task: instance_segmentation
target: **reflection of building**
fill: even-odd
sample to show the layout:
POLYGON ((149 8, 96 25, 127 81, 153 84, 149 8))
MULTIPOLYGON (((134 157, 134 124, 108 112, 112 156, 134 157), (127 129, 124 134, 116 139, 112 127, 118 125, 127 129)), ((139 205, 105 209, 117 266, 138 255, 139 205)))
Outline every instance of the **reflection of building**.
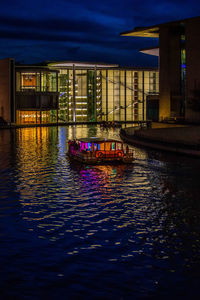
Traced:
POLYGON ((5 70, 0 68, 0 105, 2 109, 0 116, 8 122, 19 124, 34 124, 86 122, 111 121, 132 121, 145 120, 147 115, 146 104, 150 100, 157 97, 158 93, 158 72, 156 69, 120 68, 116 65, 64 62, 49 63, 44 66, 15 66, 13 58, 0 61, 0 65, 5 64, 5 70), (2 84, 5 85, 2 79, 6 69, 7 75, 6 83, 8 88, 3 91, 2 84))
POLYGON ((177 21, 161 24, 149 27, 141 27, 121 34, 127 36, 159 38, 159 49, 146 49, 141 52, 154 55, 159 55, 160 67, 160 92, 159 115, 160 120, 172 117, 178 117, 183 118, 189 121, 200 121, 200 61, 199 57, 200 49, 200 17, 193 18, 177 21))

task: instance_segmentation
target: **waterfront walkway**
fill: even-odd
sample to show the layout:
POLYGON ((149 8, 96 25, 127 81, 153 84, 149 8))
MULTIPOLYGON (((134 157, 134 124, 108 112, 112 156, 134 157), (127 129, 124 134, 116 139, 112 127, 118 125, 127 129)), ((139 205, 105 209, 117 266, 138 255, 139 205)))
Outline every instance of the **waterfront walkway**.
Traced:
POLYGON ((168 124, 153 123, 151 129, 136 129, 132 127, 126 128, 121 130, 120 135, 123 140, 128 143, 134 145, 138 146, 149 147, 153 149, 168 151, 200 157, 200 126, 192 126, 168 124))

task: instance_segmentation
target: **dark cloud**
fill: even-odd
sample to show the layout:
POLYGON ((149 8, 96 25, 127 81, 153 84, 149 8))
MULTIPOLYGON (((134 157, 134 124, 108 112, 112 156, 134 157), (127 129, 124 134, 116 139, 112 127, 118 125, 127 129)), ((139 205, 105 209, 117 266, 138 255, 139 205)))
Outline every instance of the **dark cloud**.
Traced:
POLYGON ((83 20, 63 19, 59 18, 43 19, 34 19, 14 17, 10 17, 0 16, 0 28, 6 28, 20 30, 41 30, 57 32, 78 32, 82 33, 87 32, 93 32, 104 31, 105 29, 105 35, 112 32, 111 28, 105 24, 98 24, 97 22, 89 20, 83 20))
POLYGON ((55 59, 60 60, 72 60, 103 61, 113 63, 132 65, 145 65, 149 66, 156 65, 157 59, 151 56, 145 55, 138 52, 139 48, 154 46, 157 44, 157 40, 127 37, 120 37, 120 32, 130 30, 137 26, 148 26, 178 19, 194 16, 200 14, 200 5, 198 1, 194 0, 190 3, 184 0, 166 0, 162 1, 152 0, 147 1, 135 0, 103 0, 99 1, 93 0, 75 0, 71 1, 65 0, 59 0, 52 2, 48 0, 23 1, 21 0, 8 0, 1 3, 0 20, 0 57, 11 56, 19 60, 30 62, 55 59))
POLYGON ((58 19, 46 20, 33 20, 14 18, 8 18, 2 17, 0 20, 0 37, 4 39, 8 39, 36 41, 48 41, 49 43, 60 42, 72 42, 82 44, 88 44, 102 46, 109 48, 128 49, 133 46, 138 47, 142 46, 142 39, 133 39, 120 37, 119 32, 115 33, 115 32, 105 25, 102 25, 95 22, 87 21, 76 21, 58 19))

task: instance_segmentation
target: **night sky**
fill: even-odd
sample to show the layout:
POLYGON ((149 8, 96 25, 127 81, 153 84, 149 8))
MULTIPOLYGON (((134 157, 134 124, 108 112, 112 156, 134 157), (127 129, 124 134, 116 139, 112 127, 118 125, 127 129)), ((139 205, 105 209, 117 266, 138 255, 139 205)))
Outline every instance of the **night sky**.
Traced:
POLYGON ((178 0, 167 0, 163 1, 153 0, 144 1, 138 0, 75 0, 71 1, 65 0, 57 0, 55 1, 43 0, 26 1, 22 0, 9 0, 5 1, 1 0, 0 21, 0 58, 14 57, 16 62, 27 63, 36 63, 48 60, 68 60, 94 62, 116 63, 122 66, 156 66, 158 58, 140 53, 138 50, 143 47, 156 46, 158 42, 156 39, 150 39, 127 37, 120 37, 120 33, 126 31, 130 30, 137 26, 148 26, 184 18, 194 17, 200 15, 200 2, 195 0, 190 1, 178 0))

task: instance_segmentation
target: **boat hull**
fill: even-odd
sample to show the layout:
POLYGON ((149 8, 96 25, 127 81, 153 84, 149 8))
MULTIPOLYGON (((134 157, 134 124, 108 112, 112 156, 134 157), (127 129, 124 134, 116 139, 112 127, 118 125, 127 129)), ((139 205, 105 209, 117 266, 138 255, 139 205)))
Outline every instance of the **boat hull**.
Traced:
POLYGON ((133 158, 126 157, 118 158, 103 158, 105 157, 101 158, 91 157, 86 157, 79 155, 73 155, 69 153, 68 152, 68 157, 73 160, 81 163, 88 164, 93 164, 91 165, 100 164, 129 164, 133 162, 133 158))

